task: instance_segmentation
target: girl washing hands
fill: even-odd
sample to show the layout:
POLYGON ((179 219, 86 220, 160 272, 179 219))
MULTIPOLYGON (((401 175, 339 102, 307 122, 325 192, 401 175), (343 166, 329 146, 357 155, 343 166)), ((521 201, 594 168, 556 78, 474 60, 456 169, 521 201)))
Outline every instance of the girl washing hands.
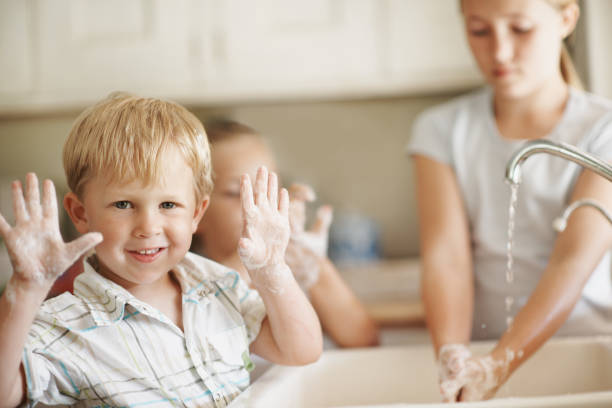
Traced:
POLYGON ((523 164, 523 181, 519 188, 515 219, 513 280, 506 282, 508 211, 510 190, 503 180, 505 166, 511 155, 527 141, 541 138, 568 143, 605 160, 612 159, 612 103, 581 90, 563 42, 574 30, 579 14, 578 2, 570 0, 461 0, 460 4, 470 48, 488 86, 423 113, 416 122, 408 150, 414 160, 417 186, 423 272, 422 289, 428 327, 438 357, 441 391, 445 401, 470 401, 491 398, 512 373, 553 335, 585 335, 612 332, 612 296, 609 249, 612 244, 612 229, 596 210, 587 208, 574 212, 564 232, 556 234, 551 223, 570 202, 589 197, 607 208, 612 208, 612 185, 604 179, 565 160, 547 155, 536 155, 523 164), (495 347, 485 356, 472 356, 467 346, 470 339, 499 339, 495 347))

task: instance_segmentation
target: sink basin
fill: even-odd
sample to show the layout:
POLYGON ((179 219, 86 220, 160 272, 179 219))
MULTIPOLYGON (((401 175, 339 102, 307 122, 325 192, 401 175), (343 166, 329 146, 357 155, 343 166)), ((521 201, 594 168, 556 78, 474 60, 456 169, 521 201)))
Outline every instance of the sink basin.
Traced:
MULTIPOLYGON (((325 351, 317 363, 301 367, 274 366, 255 382, 230 404, 230 408, 275 407, 309 408, 316 407, 428 407, 449 407, 441 402, 437 381, 437 371, 432 348, 428 344, 414 346, 325 351)), ((553 338, 517 371, 498 393, 495 399, 484 402, 462 403, 461 407, 612 407, 612 337, 553 338)), ((484 353, 493 346, 493 342, 479 342, 472 345, 472 351, 477 354, 484 353)))

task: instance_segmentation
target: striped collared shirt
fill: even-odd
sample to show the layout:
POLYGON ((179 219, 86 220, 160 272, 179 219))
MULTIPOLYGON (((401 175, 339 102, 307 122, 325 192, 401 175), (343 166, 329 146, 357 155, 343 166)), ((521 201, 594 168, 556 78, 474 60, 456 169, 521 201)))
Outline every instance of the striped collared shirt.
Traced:
POLYGON ((84 272, 75 281, 75 295, 66 293, 44 302, 31 328, 24 350, 23 362, 26 374, 29 404, 66 405, 83 407, 224 407, 249 384, 249 344, 258 334, 265 312, 264 304, 256 291, 250 290, 236 272, 214 262, 188 252, 185 257, 173 270, 182 290, 183 331, 156 309, 137 299, 122 287, 101 276, 86 262, 84 272))

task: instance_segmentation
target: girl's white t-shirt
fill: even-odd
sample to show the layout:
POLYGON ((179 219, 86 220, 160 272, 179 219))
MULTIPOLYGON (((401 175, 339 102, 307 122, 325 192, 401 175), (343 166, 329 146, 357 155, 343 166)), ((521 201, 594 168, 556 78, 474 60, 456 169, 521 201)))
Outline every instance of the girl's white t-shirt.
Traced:
MULTIPOLYGON (((513 247, 514 265, 514 283, 506 282, 507 241, 510 189, 504 178, 506 165, 512 154, 527 141, 506 140, 499 134, 492 111, 492 91, 487 87, 425 111, 417 118, 407 150, 410 155, 423 155, 449 165, 454 170, 468 215, 473 250, 475 279, 475 308, 472 334, 475 339, 497 338, 506 330, 506 316, 514 316, 534 289, 547 264, 557 234, 552 227, 553 221, 566 207, 581 167, 567 160, 546 154, 536 154, 528 158, 521 167, 522 181, 518 190, 513 247), (508 295, 514 298, 513 308, 507 313, 505 300, 508 295)), ((612 161, 612 102, 592 94, 572 89, 562 118, 546 139, 571 144, 606 161, 612 161)), ((610 252, 601 261, 584 288, 582 296, 571 315, 558 334, 571 335, 612 333, 612 290, 610 252)))

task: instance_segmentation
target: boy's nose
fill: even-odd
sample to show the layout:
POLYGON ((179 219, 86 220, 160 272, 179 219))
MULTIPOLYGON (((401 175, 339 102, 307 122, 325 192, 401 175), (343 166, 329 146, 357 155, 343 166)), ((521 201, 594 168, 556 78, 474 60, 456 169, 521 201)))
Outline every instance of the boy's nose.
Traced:
POLYGON ((134 230, 134 236, 141 238, 145 238, 157 235, 161 232, 161 227, 156 216, 153 211, 142 211, 138 216, 136 224, 134 230))

